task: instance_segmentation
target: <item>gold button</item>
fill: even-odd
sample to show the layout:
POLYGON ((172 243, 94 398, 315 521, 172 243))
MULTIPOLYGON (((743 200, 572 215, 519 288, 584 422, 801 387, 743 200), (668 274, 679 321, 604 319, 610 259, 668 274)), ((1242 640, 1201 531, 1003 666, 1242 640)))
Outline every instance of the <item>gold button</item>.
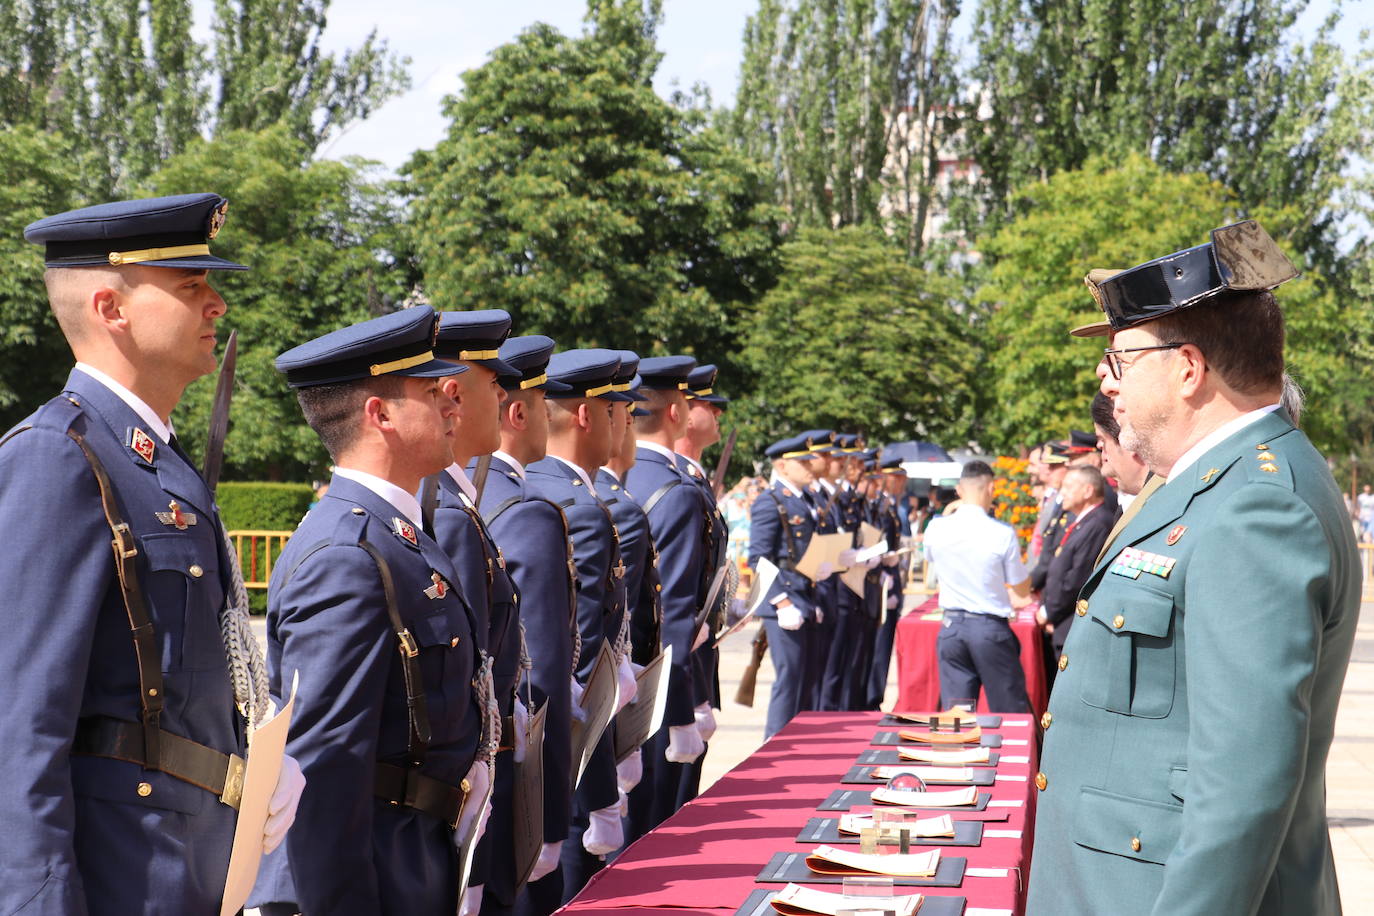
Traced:
POLYGON ((1137 852, 1141 851, 1142 845, 1140 839, 1137 837, 1133 837, 1130 844, 1132 851, 1137 852))
POLYGON ((148 688, 147 692, 150 697, 157 696, 158 694, 158 688, 148 688))
POLYGON ((1078 599, 1076 606, 1076 612, 1078 616, 1083 616, 1087 613, 1088 607, 1088 601, 1085 599, 1078 599))
POLYGON ((1035 783, 1039 791, 1045 791, 1047 787, 1047 776, 1042 772, 1037 772, 1035 779, 1035 783))
POLYGON ((1113 619, 1113 627, 1119 629, 1123 627, 1125 622, 1125 619, 1123 615, 1118 614, 1113 619))
POLYGON ((656 592, 660 592, 662 591, 662 587, 661 583, 657 583, 656 582, 655 587, 656 592))
POLYGON ((358 515, 363 515, 365 511, 363 508, 354 506, 351 510, 353 514, 358 515))
POLYGON ((203 568, 198 564, 194 564, 189 567, 188 571, 191 576, 195 578, 199 578, 203 576, 204 572, 203 568))
POLYGON ((451 638, 450 643, 450 647, 457 647, 460 642, 460 637, 455 636, 451 638))
POLYGON ((466 778, 462 778, 460 785, 460 789, 465 795, 471 793, 471 782, 466 778))
POLYGON ((1048 710, 1041 716, 1041 723, 1042 729, 1048 729, 1053 721, 1053 716, 1048 710))
POLYGON ((140 782, 137 786, 137 794, 142 797, 146 797, 150 795, 152 791, 152 788, 150 784, 146 782, 140 782))
POLYGON ((1068 667, 1069 660, 1066 654, 1060 657, 1057 663, 1058 670, 1062 672, 1068 667))

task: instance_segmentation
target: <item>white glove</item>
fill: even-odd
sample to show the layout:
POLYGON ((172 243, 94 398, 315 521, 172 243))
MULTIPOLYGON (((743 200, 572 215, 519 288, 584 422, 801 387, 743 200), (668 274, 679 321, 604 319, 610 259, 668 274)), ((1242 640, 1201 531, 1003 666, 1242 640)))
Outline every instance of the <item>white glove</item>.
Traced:
POLYGON ((696 727, 703 742, 709 742, 716 730, 716 724, 710 702, 695 707, 694 714, 696 727))
POLYGON ((856 556, 860 552, 855 548, 847 548, 841 552, 838 558, 838 565, 843 568, 847 568, 854 565, 856 556))
POLYGON ((694 722, 688 725, 669 727, 669 744, 665 752, 665 757, 669 762, 686 764, 694 762, 705 750, 705 746, 694 722))
POLYGON ((816 582, 822 581, 834 574, 838 569, 828 562, 823 562, 818 565, 816 582))
POLYGON ((618 850, 624 843, 624 836, 620 816, 620 805, 618 799, 615 804, 603 809, 592 811, 589 816, 589 822, 582 839, 584 849, 591 855, 602 856, 618 850))
POLYGON ((585 690, 575 677, 571 679, 571 714, 573 719, 580 722, 586 722, 586 713, 581 706, 581 699, 585 690))
POLYGON ((523 762, 527 752, 527 732, 529 717, 529 711, 518 697, 514 699, 513 712, 513 718, 515 734, 514 739, 513 760, 517 763, 523 762))
POLYGON ((799 630, 803 624, 803 616, 801 612, 795 605, 789 603, 777 606, 776 611, 778 624, 782 629, 792 631, 799 630))
POLYGON ((551 873, 559 866, 560 862, 562 840, 543 844, 536 862, 528 880, 532 882, 539 880, 551 873))
POLYGON ((616 766, 618 788, 623 792, 628 793, 642 780, 642 749, 637 749, 616 766))
POLYGON ((691 651, 697 650, 706 643, 710 635, 711 628, 708 623, 703 624, 695 636, 691 651))
POLYGON ((629 817, 630 804, 629 797, 626 791, 622 789, 618 789, 618 811, 621 818, 629 817))
POLYGON ((868 558, 862 564, 866 570, 871 570, 877 567, 882 561, 882 554, 868 558))
POLYGON ((476 916, 480 911, 483 892, 483 885, 474 887, 468 887, 459 905, 458 916, 476 916))
POLYGON ((279 846, 295 819, 299 803, 306 781, 298 763, 291 755, 283 755, 282 764, 275 789, 268 803, 268 816, 264 825, 263 852, 268 855, 279 846))
POLYGON ((491 810, 491 806, 487 791, 491 780, 490 770, 485 762, 475 761, 466 775, 470 788, 467 799, 486 799, 480 807, 473 804, 464 804, 455 832, 455 838, 467 837, 475 820, 476 828, 472 834, 474 844, 483 836, 491 810))
POLYGON ((634 671, 627 655, 621 658, 618 664, 617 673, 619 692, 617 707, 617 713, 634 700, 637 690, 637 684, 634 671))

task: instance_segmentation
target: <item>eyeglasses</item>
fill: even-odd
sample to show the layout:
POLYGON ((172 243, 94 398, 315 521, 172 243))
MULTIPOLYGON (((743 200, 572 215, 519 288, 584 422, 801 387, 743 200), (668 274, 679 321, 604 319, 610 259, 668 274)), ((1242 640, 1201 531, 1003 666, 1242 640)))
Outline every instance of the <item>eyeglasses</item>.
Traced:
POLYGON ((1178 349, 1188 344, 1186 342, 1177 342, 1166 344, 1147 346, 1104 350, 1104 358, 1114 379, 1121 380, 1123 369, 1134 364, 1134 360, 1127 362, 1122 360, 1120 354, 1135 352, 1178 349))

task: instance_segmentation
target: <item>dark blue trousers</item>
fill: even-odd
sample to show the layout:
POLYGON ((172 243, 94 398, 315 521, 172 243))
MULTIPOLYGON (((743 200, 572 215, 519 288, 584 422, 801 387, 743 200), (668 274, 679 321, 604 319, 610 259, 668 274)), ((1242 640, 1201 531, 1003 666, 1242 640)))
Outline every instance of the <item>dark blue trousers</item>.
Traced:
POLYGON ((1020 663, 1020 645, 1007 620, 1003 618, 946 608, 937 646, 942 705, 947 708, 956 699, 977 699, 980 688, 986 692, 989 711, 996 713, 1024 713, 1030 711, 1024 673, 1020 663))
POLYGON ((807 622, 798 630, 786 630, 780 627, 775 618, 764 618, 763 622, 769 643, 769 653, 775 674, 766 721, 765 740, 778 731, 800 711, 804 708, 802 702, 809 679, 816 675, 808 669, 808 657, 815 658, 812 649, 815 624, 807 622))
POLYGON ((538 881, 529 883, 518 894, 515 909, 516 916, 549 916, 562 905, 563 881, 561 870, 556 867, 552 872, 538 881))
POLYGON ((820 678, 820 692, 818 709, 828 711, 839 711, 847 709, 857 647, 857 616, 862 613, 860 598, 841 582, 836 582, 836 599, 834 611, 835 625, 821 649, 824 654, 823 669, 820 678))
POLYGON ((900 592, 900 583, 895 578, 891 588, 896 589, 897 607, 883 610, 884 619, 875 639, 874 662, 868 685, 868 709, 875 710, 880 708, 886 689, 895 639, 895 630, 903 610, 903 596, 900 592))

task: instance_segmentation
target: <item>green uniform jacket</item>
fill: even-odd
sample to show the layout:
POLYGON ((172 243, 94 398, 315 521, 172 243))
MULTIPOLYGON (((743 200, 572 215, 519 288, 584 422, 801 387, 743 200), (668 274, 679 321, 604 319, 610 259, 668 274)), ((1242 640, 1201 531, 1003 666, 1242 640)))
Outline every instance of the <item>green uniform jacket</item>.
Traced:
POLYGON ((1359 612, 1361 575, 1352 528, 1326 462, 1281 411, 1262 417, 1213 448, 1154 493, 1094 570, 1081 594, 1061 669, 1043 723, 1046 727, 1028 910, 1033 915, 1335 914, 1341 911, 1325 816, 1325 765, 1359 612), (1149 554, 1128 570, 1121 554, 1129 547, 1149 554))

